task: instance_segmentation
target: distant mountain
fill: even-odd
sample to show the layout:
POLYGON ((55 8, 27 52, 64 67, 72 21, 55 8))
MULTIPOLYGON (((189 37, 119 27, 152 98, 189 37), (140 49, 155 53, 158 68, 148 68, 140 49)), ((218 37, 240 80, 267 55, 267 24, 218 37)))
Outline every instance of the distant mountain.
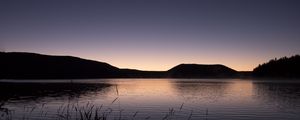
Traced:
POLYGON ((169 70, 167 72, 168 77, 175 78, 225 78, 236 77, 238 73, 238 72, 234 70, 223 65, 210 65, 192 64, 181 64, 177 66, 176 66, 169 70))
POLYGON ((260 65, 253 70, 253 75, 256 77, 264 77, 283 78, 300 78, 300 56, 298 55, 294 55, 296 56, 288 57, 290 58, 285 57, 278 59, 273 59, 268 62, 261 65, 260 65))
POLYGON ((122 77, 127 78, 165 78, 166 74, 165 76, 165 71, 144 71, 132 69, 120 69, 121 73, 122 73, 122 77))
POLYGON ((0 52, 0 79, 69 79, 92 78, 222 78, 235 77, 238 72, 223 65, 210 65, 188 64, 182 64, 175 67, 167 71, 145 71, 130 69, 120 69, 106 63, 90 60, 69 56, 54 56, 38 54, 34 53, 14 52, 0 52))
POLYGON ((0 55, 0 64, 1 68, 0 70, 0 74, 2 78, 15 79, 38 79, 42 78, 51 79, 76 78, 103 78, 120 77, 120 72, 118 68, 110 65, 106 63, 89 60, 68 56, 53 56, 31 53, 11 52, 7 53, 1 52, 0 55))

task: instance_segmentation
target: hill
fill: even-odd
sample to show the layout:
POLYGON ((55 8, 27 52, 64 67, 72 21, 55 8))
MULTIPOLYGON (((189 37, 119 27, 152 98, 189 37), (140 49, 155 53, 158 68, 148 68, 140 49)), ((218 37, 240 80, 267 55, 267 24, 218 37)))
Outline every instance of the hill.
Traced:
POLYGON ((260 65, 253 70, 253 75, 256 77, 263 77, 282 78, 300 78, 300 56, 298 55, 294 55, 296 56, 289 57, 285 57, 278 59, 273 59, 268 62, 261 65, 260 65))
POLYGON ((69 79, 92 78, 222 78, 235 77, 238 72, 223 65, 210 65, 188 64, 182 64, 175 67, 167 71, 145 71, 130 69, 120 69, 111 65, 106 63, 69 56, 54 56, 38 54, 34 53, 14 52, 0 52, 0 79, 69 79))
POLYGON ((167 72, 168 77, 175 78, 225 78, 236 77, 238 73, 238 72, 234 70, 223 65, 210 65, 192 64, 181 64, 177 66, 176 66, 169 70, 167 72))
POLYGON ((53 79, 76 78, 103 78, 120 77, 119 69, 106 63, 89 60, 84 59, 76 57, 66 56, 53 56, 30 53, 12 52, 8 53, 0 52, 0 67, 1 65, 0 73, 0 77, 8 79, 53 79))
POLYGON ((131 69, 120 69, 120 73, 121 73, 123 78, 165 78, 166 74, 165 76, 165 71, 146 71, 131 69))

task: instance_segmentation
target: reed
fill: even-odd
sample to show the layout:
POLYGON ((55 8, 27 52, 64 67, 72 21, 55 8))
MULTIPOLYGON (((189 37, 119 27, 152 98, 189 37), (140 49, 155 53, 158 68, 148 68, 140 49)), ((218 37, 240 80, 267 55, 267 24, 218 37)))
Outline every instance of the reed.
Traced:
MULTIPOLYGON (((12 114, 8 117, 4 118, 5 119, 1 118, 1 120, 15 120, 13 119, 29 120, 39 118, 37 119, 69 120, 112 120, 110 119, 117 120, 124 120, 145 119, 145 120, 152 119, 157 119, 157 116, 153 116, 149 115, 145 116, 140 116, 143 114, 139 114, 139 111, 134 112, 131 116, 124 117, 122 113, 127 111, 119 108, 115 109, 109 106, 114 103, 118 98, 117 96, 116 100, 115 98, 110 105, 104 107, 103 105, 97 106, 96 105, 89 102, 83 105, 79 105, 79 102, 71 104, 69 103, 58 106, 56 113, 48 114, 46 105, 42 105, 41 107, 33 106, 35 107, 25 107, 25 105, 23 110, 27 113, 25 116, 24 114, 22 118, 14 118, 12 114), (41 114, 39 115, 36 114, 41 114)), ((167 120, 176 119, 176 113, 178 113, 182 111, 184 103, 182 103, 180 107, 176 109, 174 108, 169 108, 165 115, 163 115, 161 119, 163 120, 167 120)), ((187 115, 187 120, 191 120, 193 115, 193 110, 191 110, 190 114, 187 115)), ((207 120, 208 110, 209 109, 206 109, 205 115, 207 120)))
POLYGON ((3 120, 1 119, 6 120, 10 120, 12 116, 12 111, 8 109, 3 107, 5 103, 0 103, 0 120, 3 120))
POLYGON ((192 110, 188 118, 188 120, 190 120, 191 119, 193 114, 193 110, 192 110))
POLYGON ((182 110, 184 103, 182 103, 180 107, 180 112, 182 110))

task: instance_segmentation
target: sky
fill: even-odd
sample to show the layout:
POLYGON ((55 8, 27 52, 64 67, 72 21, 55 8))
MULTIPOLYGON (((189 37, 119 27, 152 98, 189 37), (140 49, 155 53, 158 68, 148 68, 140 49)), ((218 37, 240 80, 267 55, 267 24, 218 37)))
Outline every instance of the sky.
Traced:
POLYGON ((167 70, 176 65, 183 63, 212 64, 222 64, 239 71, 246 71, 251 70, 259 64, 266 62, 274 58, 279 58, 285 56, 291 56, 300 53, 300 0, 87 0, 0 0, 0 51, 13 52, 30 52, 53 55, 68 55, 105 62, 117 67, 124 68, 130 68, 144 70, 167 70))

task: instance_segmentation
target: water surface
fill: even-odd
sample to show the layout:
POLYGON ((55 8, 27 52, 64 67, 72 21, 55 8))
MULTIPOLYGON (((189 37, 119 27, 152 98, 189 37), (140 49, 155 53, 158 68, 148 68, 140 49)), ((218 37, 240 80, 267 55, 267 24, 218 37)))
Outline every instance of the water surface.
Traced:
POLYGON ((91 107, 95 107, 102 108, 98 111, 106 115, 108 119, 147 119, 151 120, 162 119, 220 120, 251 120, 255 119, 260 120, 268 119, 279 120, 287 119, 292 120, 296 120, 300 119, 300 93, 300 82, 295 81, 261 80, 225 79, 88 79, 84 80, 43 80, 43 82, 31 80, 13 81, 15 80, 1 80, 0 85, 0 104, 0 112, 2 119, 8 118, 11 119, 63 119, 63 115, 67 114, 70 119, 75 119, 79 117, 73 106, 84 109, 91 107))

